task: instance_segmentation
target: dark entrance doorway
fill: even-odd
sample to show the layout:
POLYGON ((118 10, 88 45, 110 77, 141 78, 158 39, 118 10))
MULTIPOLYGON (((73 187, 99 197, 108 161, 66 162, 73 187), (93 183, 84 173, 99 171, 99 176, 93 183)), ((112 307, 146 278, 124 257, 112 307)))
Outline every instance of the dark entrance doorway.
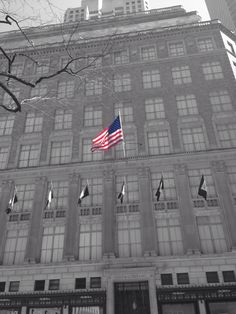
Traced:
POLYGON ((140 282, 136 282, 116 283, 114 284, 115 292, 115 314, 150 314, 150 309, 149 290, 147 281, 140 282))

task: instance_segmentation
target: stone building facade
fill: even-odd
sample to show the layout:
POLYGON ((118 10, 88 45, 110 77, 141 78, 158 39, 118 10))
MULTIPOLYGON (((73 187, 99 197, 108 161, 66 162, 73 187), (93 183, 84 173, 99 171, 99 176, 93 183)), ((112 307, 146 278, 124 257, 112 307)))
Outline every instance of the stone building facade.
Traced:
MULTIPOLYGON (((14 87, 19 99, 26 100, 21 113, 11 114, 1 109, 0 126, 1 209, 0 216, 0 313, 61 314, 103 313, 114 314, 139 313, 162 314, 173 313, 198 314, 235 313, 236 303, 235 273, 236 269, 236 166, 235 151, 236 141, 235 36, 216 21, 200 22, 195 12, 187 12, 178 7, 150 11, 146 14, 115 17, 110 20, 96 20, 81 22, 79 33, 75 32, 69 48, 78 56, 90 56, 103 50, 109 40, 113 48, 84 72, 76 76, 64 74, 43 82, 32 90, 17 83, 14 87), (119 110, 121 111, 126 147, 126 158, 121 144, 105 153, 91 153, 91 140, 105 127, 111 123, 119 110), (207 201, 198 196, 197 191, 203 173, 209 190, 207 201), (16 187, 18 200, 9 216, 5 211, 16 187), (90 194, 78 205, 79 194, 88 181, 90 194), (154 197, 162 175, 164 180, 164 189, 159 201, 154 197), (122 205, 117 197, 125 177, 126 191, 122 205), (46 206, 47 194, 52 183, 54 195, 50 208, 46 206)), ((61 24, 28 30, 28 37, 34 41, 34 47, 26 47, 28 43, 16 32, 1 34, 1 42, 10 50, 23 52, 32 58, 17 61, 14 70, 18 75, 32 79, 38 74, 46 74, 63 65, 69 57, 62 40, 74 30, 73 25, 65 24, 63 30, 61 24), (33 58, 39 60, 37 65, 31 62, 33 58)), ((8 96, 1 93, 1 103, 11 104, 8 96)), ((84 57, 79 62, 87 62, 84 57)))

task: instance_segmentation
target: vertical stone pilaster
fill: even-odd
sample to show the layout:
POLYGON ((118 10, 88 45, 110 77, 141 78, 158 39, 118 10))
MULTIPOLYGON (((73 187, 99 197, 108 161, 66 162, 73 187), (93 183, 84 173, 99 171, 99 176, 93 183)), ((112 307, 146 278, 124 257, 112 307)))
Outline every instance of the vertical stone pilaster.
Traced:
POLYGON ((112 279, 110 278, 108 278, 107 285, 107 289, 106 304, 107 314, 114 314, 115 312, 115 307, 114 290, 114 284, 112 279))
POLYGON ((149 279, 149 292, 150 306, 150 310, 151 314, 158 314, 157 300, 156 291, 155 275, 149 279))
POLYGON ((187 173, 185 165, 181 164, 177 164, 179 165, 175 165, 176 181, 176 185, 179 198, 180 217, 182 224, 183 240, 185 252, 190 254, 195 253, 200 253, 200 243, 198 235, 196 222, 195 217, 193 211, 193 205, 190 194, 191 195, 189 186, 187 173))
POLYGON ((1 204, 0 217, 0 264, 2 264, 3 260, 4 249, 5 239, 6 227, 7 221, 9 216, 6 214, 6 210, 11 196, 13 195, 14 187, 14 182, 10 180, 8 181, 3 181, 2 184, 2 190, 0 204, 1 204))
POLYGON ((39 262, 40 258, 41 245, 42 231, 42 212, 44 209, 46 202, 47 182, 47 178, 45 177, 39 177, 35 179, 36 188, 35 186, 35 193, 33 207, 30 227, 28 239, 29 239, 26 250, 25 261, 31 263, 39 262))
POLYGON ((198 300, 199 314, 207 314, 205 302, 204 300, 198 300))
POLYGON ((68 200, 68 207, 66 225, 65 239, 64 246, 64 259, 72 261, 75 259, 75 249, 77 245, 77 229, 78 207, 78 193, 79 189, 78 188, 79 177, 77 174, 74 174, 70 175, 69 189, 68 200))
POLYGON ((154 215, 153 210, 152 199, 150 191, 150 176, 149 169, 144 167, 139 169, 139 176, 140 198, 140 204, 141 226, 141 231, 142 237, 143 251, 145 256, 149 256, 156 255, 157 243, 156 238, 157 240, 156 232, 154 215))
POLYGON ((215 161, 217 162, 212 162, 212 167, 214 171, 216 186, 217 191, 222 209, 221 210, 223 220, 224 218, 224 222, 226 225, 226 229, 229 230, 228 235, 228 240, 232 249, 236 249, 236 227, 235 229, 236 221, 236 213, 234 209, 232 194, 229 187, 228 177, 226 171, 225 163, 222 161, 215 161))

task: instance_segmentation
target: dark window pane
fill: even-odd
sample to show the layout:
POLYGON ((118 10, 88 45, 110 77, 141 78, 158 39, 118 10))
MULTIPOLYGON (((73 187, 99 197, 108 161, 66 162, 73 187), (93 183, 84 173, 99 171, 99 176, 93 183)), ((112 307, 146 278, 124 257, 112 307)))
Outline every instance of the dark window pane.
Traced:
POLYGON ((60 280, 58 279, 51 279, 53 280, 49 280, 49 290, 59 290, 60 280))
POLYGON ((218 283, 219 281, 218 273, 216 272, 206 272, 207 283, 218 283))
POLYGON ((4 282, 0 282, 0 292, 4 292, 5 291, 5 287, 6 283, 4 282))
POLYGON ((172 274, 161 274, 161 281, 162 285, 173 285, 173 281, 172 274))
POLYGON ((91 277, 90 280, 90 288, 101 288, 101 277, 91 277))
POLYGON ((11 281, 9 287, 9 292, 18 292, 19 290, 20 281, 11 281))
POLYGON ((189 284, 189 277, 188 273, 177 273, 177 283, 180 284, 189 284))
POLYGON ((45 287, 45 280, 35 280, 35 284, 34 289, 36 291, 44 291, 45 287))
POLYGON ((86 289, 86 278, 76 278, 75 283, 75 289, 86 289))
POLYGON ((223 272, 223 276, 224 282, 234 282, 236 281, 235 279, 235 275, 234 271, 223 271, 222 274, 223 272))

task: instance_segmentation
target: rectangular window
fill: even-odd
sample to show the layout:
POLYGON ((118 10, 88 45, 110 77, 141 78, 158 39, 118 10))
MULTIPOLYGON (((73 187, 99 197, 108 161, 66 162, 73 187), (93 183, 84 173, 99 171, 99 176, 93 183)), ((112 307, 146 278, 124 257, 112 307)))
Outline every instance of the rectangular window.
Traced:
POLYGON ((35 185, 33 184, 18 184, 16 187, 17 192, 17 196, 18 200, 16 204, 14 204, 14 211, 19 212, 31 212, 33 208, 33 204, 35 192, 35 185))
POLYGON ((34 291, 44 291, 45 287, 45 280, 35 280, 34 287, 34 291))
POLYGON ((92 139, 83 139, 82 142, 83 143, 82 148, 82 160, 85 161, 98 161, 103 159, 103 152, 101 151, 96 151, 92 153, 91 151, 92 143, 92 139))
POLYGON ((81 223, 80 225, 79 240, 79 259, 80 261, 89 260, 100 260, 102 257, 102 227, 101 223, 97 222, 93 222, 89 223, 81 223))
POLYGON ((48 290, 59 290, 60 288, 60 279, 50 279, 49 282, 49 286, 48 290))
POLYGON ((143 71, 142 74, 143 87, 144 89, 155 88, 160 87, 161 85, 160 73, 159 70, 155 69, 156 70, 143 71))
POLYGON ((0 282, 0 292, 5 292, 5 290, 6 282, 0 282))
POLYGON ((156 219, 157 233, 157 239, 159 255, 164 256, 178 255, 182 255, 183 253, 183 243, 180 223, 179 218, 165 218, 159 219, 160 218, 156 219))
POLYGON ((208 80, 220 79, 224 78, 223 71, 222 73, 222 68, 220 62, 210 62, 202 64, 202 69, 205 79, 208 80))
POLYGON ((85 95, 88 96, 101 95, 102 93, 102 78, 95 78, 97 79, 87 81, 85 84, 85 95))
MULTIPOLYGON (((60 210, 61 209, 66 210, 68 207, 68 201, 69 185, 68 181, 54 181, 52 182, 53 190, 53 197, 50 209, 56 210, 60 210)), ((49 191, 49 186, 48 189, 49 191)))
POLYGON ((223 124, 220 124, 216 126, 219 139, 221 147, 226 148, 236 147, 236 124, 232 124, 228 123, 227 125, 223 124))
POLYGON ((231 166, 233 167, 227 167, 228 176, 229 176, 230 187, 233 195, 235 196, 236 194, 236 166, 231 166))
POLYGON ((220 216, 200 216, 198 217, 197 218, 197 222, 200 241, 201 245, 201 249, 202 253, 206 254, 217 253, 222 253, 227 251, 227 247, 224 232, 223 227, 220 216))
POLYGON ((8 230, 7 233, 4 252, 3 263, 5 265, 19 264, 23 264, 24 260, 27 241, 28 233, 28 229, 24 229, 20 230, 8 230))
POLYGON ((22 63, 13 63, 12 66, 11 70, 11 74, 16 76, 19 77, 23 74, 24 64, 22 63))
POLYGON ((118 237, 118 245, 119 257, 130 257, 141 256, 142 254, 141 237, 141 233, 140 222, 137 220, 124 220, 122 221, 118 221, 117 227, 118 237))
POLYGON ((71 129, 72 127, 72 110, 67 109, 63 110, 59 109, 60 110, 56 110, 55 115, 55 130, 71 129))
POLYGON ((48 59, 43 59, 45 60, 41 60, 37 63, 35 72, 37 75, 41 75, 46 74, 49 72, 49 68, 50 60, 48 59))
POLYGON ((133 107, 131 103, 129 102, 122 102, 124 103, 119 103, 115 104, 115 115, 116 117, 119 113, 120 111, 121 115, 122 121, 124 124, 129 123, 134 121, 133 111, 133 107))
POLYGON ((9 147, 0 147, 0 169, 4 169, 6 168, 9 154, 9 147))
POLYGON ((159 98, 155 97, 157 98, 153 98, 147 99, 145 101, 145 106, 146 120, 151 120, 164 119, 165 117, 165 112, 164 107, 163 98, 159 98))
POLYGON ((39 84, 35 86, 35 87, 31 89, 31 97, 37 97, 35 96, 39 97, 46 96, 47 92, 47 85, 42 83, 39 83, 39 84))
POLYGON ((213 112, 224 112, 233 110, 232 103, 232 101, 229 95, 227 90, 217 90, 219 91, 214 91, 209 93, 210 100, 210 104, 211 102, 213 112))
POLYGON ((148 132, 148 147, 150 155, 165 154, 171 153, 170 152, 170 146, 169 133, 167 130, 163 130, 163 131, 152 132, 148 132))
POLYGON ((114 77, 113 81, 114 85, 114 91, 117 92, 130 91, 131 89, 131 81, 130 74, 128 73, 125 73, 121 74, 115 74, 114 77))
POLYGON ((216 192, 215 185, 214 183, 212 174, 211 169, 203 168, 201 169, 190 170, 188 171, 189 177, 189 179, 191 194, 194 199, 198 197, 198 190, 200 182, 202 176, 203 174, 206 181, 207 187, 207 191, 208 197, 216 197, 216 192))
POLYGON ((56 141, 51 143, 51 149, 50 160, 50 164, 58 164, 67 163, 71 161, 71 154, 72 152, 71 141, 69 140, 65 141, 56 141))
POLYGON ((72 59, 70 58, 72 57, 66 56, 62 57, 60 59, 60 68, 63 68, 68 65, 68 69, 70 69, 74 70, 75 66, 75 60, 71 62, 72 59), (70 63, 69 65, 67 64, 70 63))
POLYGON ((91 277, 90 280, 90 288, 101 288, 101 277, 91 277))
POLYGON ((198 39, 197 42, 198 48, 200 52, 205 52, 210 51, 214 49, 213 39, 211 38, 200 38, 202 39, 198 39))
POLYGON ((129 62, 129 54, 128 50, 121 50, 123 51, 118 51, 114 52, 114 64, 118 65, 120 64, 124 64, 129 62))
MULTIPOLYGON (((103 179, 101 178, 90 178, 89 181, 89 196, 83 199, 83 206, 93 206, 102 205, 103 203, 103 179)), ((81 182, 81 187, 84 187, 87 183, 87 179, 83 179, 81 182)))
POLYGON ((181 129, 181 135, 183 143, 184 150, 187 151, 196 151, 205 150, 206 148, 206 143, 204 135, 203 128, 201 127, 197 127, 193 128, 185 128, 181 129))
POLYGON ((86 289, 86 278, 76 278, 75 281, 75 289, 86 289))
POLYGON ((188 284, 190 283, 189 280, 189 274, 187 273, 177 273, 177 284, 182 285, 188 284))
POLYGON ((7 135, 11 135, 12 133, 14 122, 15 117, 12 115, 9 115, 5 116, 1 116, 0 119, 0 136, 7 135))
MULTIPOLYGON (((117 176, 116 179, 116 195, 118 196, 121 190, 122 185, 125 179, 125 190, 124 203, 137 203, 139 200, 139 190, 138 179, 136 175, 128 175, 124 176, 117 176)), ((118 198, 117 201, 118 202, 119 202, 118 198)))
POLYGON ((142 61, 146 61, 155 60, 156 58, 156 50, 154 46, 149 46, 151 47, 142 47, 141 50, 141 57, 142 61))
POLYGON ((127 134, 126 132, 125 136, 125 157, 124 155, 124 146, 123 148, 124 143, 122 142, 121 142, 113 148, 115 148, 115 154, 116 158, 130 157, 133 157, 137 155, 137 141, 134 135, 135 134, 127 134))
POLYGON ((43 116, 41 112, 28 112, 26 116, 25 127, 25 133, 41 132, 42 130, 43 120, 43 116))
POLYGON ((172 274, 161 274, 161 284, 164 285, 173 285, 173 279, 172 274))
POLYGON ((70 98, 74 97, 75 82, 71 80, 67 81, 59 82, 58 86, 57 97, 60 98, 70 98))
POLYGON ((219 283, 219 280, 218 273, 214 271, 210 271, 212 272, 206 272, 206 275, 207 283, 219 283))
POLYGON ((87 65, 89 65, 89 68, 93 68, 92 69, 96 68, 100 68, 102 65, 102 57, 90 56, 88 56, 87 59, 87 65))
POLYGON ((92 107, 88 106, 90 107, 85 107, 84 116, 84 126, 90 127, 91 126, 101 126, 102 124, 102 108, 100 107, 92 107))
POLYGON ((28 145, 21 145, 20 149, 19 160, 19 164, 18 162, 19 167, 28 167, 37 166, 39 162, 40 149, 40 145, 38 144, 30 144, 28 145))
POLYGON ((182 56, 185 55, 185 51, 184 44, 183 42, 177 42, 173 43, 169 43, 169 56, 174 57, 178 56, 182 56))
POLYGON ((187 94, 189 95, 184 95, 176 96, 176 100, 178 112, 179 116, 185 116, 198 114, 198 109, 195 95, 191 94, 187 94))
POLYGON ((161 194, 163 194, 160 196, 160 200, 170 200, 177 199, 176 184, 175 180, 174 173, 173 171, 167 171, 160 173, 156 173, 156 172, 151 174, 152 192, 153 197, 155 197, 156 192, 160 182, 162 176, 163 176, 164 184, 164 188, 161 194))
POLYGON ((54 227, 45 227, 43 230, 42 242, 41 255, 41 263, 46 263, 57 262, 62 261, 63 253, 64 241, 64 237, 65 227, 63 226, 58 226, 54 227))
POLYGON ((222 271, 223 277, 224 282, 235 282, 236 280, 235 276, 235 272, 233 271, 222 271))
POLYGON ((9 288, 9 292, 18 292, 19 291, 20 281, 10 281, 9 288))
POLYGON ((172 68, 172 77, 174 85, 178 85, 190 83, 192 82, 190 69, 189 66, 179 66, 181 67, 176 67, 172 68))

